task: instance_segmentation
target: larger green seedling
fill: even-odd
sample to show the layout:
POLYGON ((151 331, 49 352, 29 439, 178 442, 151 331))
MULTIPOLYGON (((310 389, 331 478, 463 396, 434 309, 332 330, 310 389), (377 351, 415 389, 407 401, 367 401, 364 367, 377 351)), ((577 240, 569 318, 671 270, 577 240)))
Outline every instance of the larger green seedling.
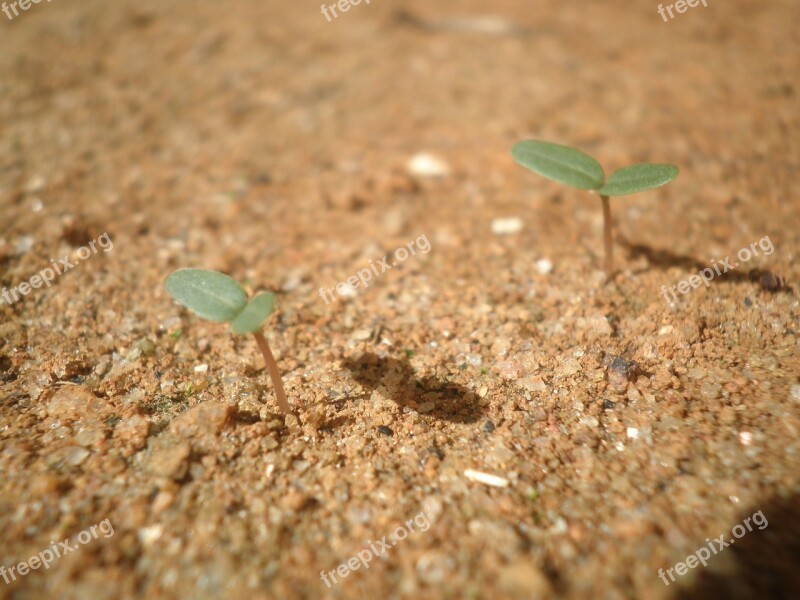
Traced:
POLYGON ((614 269, 613 254, 612 220, 609 197, 626 195, 662 186, 677 178, 679 171, 677 167, 667 164, 636 164, 616 171, 606 180, 605 174, 600 164, 592 157, 574 148, 547 142, 530 140, 517 143, 512 150, 512 156, 518 164, 536 173, 554 181, 579 189, 599 193, 602 204, 604 223, 605 269, 607 278, 611 277, 614 269))
POLYGON ((278 406, 284 414, 292 413, 287 400, 278 367, 267 341, 262 332, 263 326, 268 317, 273 313, 275 305, 275 294, 271 292, 260 293, 249 299, 244 289, 234 280, 225 274, 214 271, 195 269, 181 269, 172 273, 166 280, 166 289, 178 302, 202 318, 217 323, 230 323, 231 332, 238 335, 245 334, 253 334, 263 356, 274 387, 278 406))

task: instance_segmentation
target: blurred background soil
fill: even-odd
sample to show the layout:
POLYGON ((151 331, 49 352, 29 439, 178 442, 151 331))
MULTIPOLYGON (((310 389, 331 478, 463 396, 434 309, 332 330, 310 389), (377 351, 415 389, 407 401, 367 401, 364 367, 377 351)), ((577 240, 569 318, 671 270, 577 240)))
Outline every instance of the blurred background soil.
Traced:
POLYGON ((664 23, 654 2, 372 0, 327 21, 316 2, 55 1, 0 20, 0 285, 12 288, 106 232, 114 245, 0 311, 0 563, 7 568, 108 518, 114 530, 43 568, 0 584, 0 598, 795 598, 799 590, 800 428, 798 146, 799 4, 794 0, 709 2, 664 23), (554 185, 514 165, 508 149, 525 137, 577 146, 597 157, 608 171, 642 160, 679 164, 682 175, 670 187, 613 200, 619 273, 603 285, 600 205, 596 197, 554 185), (279 309, 266 330, 298 416, 280 416, 256 344, 182 310, 163 290, 164 278, 180 266, 222 270, 256 290, 278 291, 279 309), (760 509, 768 522, 666 587, 658 575, 760 509), (766 237, 775 247, 725 276, 668 303, 660 291, 766 237), (329 588, 319 577, 422 512, 431 523, 329 588), (411 256, 358 291, 328 304, 318 294, 424 235, 431 251, 411 256), (497 488, 469 478, 468 469, 496 475, 508 484, 497 488))

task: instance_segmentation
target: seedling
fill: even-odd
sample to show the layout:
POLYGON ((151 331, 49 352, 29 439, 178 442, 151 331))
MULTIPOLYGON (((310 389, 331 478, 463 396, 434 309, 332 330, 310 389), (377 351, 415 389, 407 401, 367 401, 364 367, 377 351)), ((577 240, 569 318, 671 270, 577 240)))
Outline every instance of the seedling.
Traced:
POLYGON ((529 140, 517 143, 512 150, 512 156, 518 164, 536 173, 554 181, 579 189, 599 193, 602 204, 604 223, 605 266, 606 277, 610 278, 613 272, 613 248, 611 211, 609 197, 614 196, 622 196, 662 186, 674 180, 678 176, 679 168, 668 164, 636 164, 616 171, 606 180, 605 174, 600 164, 592 157, 574 148, 542 141, 529 140))
POLYGON ((286 397, 277 363, 262 332, 263 325, 275 309, 275 294, 271 292, 259 293, 249 300, 247 293, 235 280, 220 272, 197 269, 181 269, 172 273, 166 280, 166 289, 178 302, 206 320, 217 323, 230 323, 230 332, 239 335, 252 333, 263 356, 274 387, 277 403, 283 413, 288 414, 292 412, 286 397))

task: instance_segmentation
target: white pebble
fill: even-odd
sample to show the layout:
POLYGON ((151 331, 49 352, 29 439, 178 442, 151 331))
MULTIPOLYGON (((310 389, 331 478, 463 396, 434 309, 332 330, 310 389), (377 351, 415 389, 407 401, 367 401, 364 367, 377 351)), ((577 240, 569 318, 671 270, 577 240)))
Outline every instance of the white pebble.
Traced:
POLYGON ((790 391, 790 395, 793 400, 797 402, 800 402, 800 384, 795 384, 791 386, 790 391))
POLYGON ((747 431, 743 431, 739 433, 739 439, 741 444, 745 446, 750 446, 752 442, 753 436, 752 432, 747 431))
POLYGON ((25 188, 28 193, 36 193, 41 191, 45 188, 46 184, 46 179, 41 175, 35 175, 28 181, 25 188))
POLYGON ((417 153, 407 162, 407 168, 410 173, 415 176, 432 178, 445 177, 449 175, 451 170, 448 164, 441 159, 429 153, 417 153))
POLYGON ((507 479, 494 475, 478 471, 468 469, 464 471, 464 476, 468 479, 491 486, 498 487, 507 487, 510 483, 507 479))
POLYGON ((626 432, 628 438, 633 439, 637 439, 639 436, 639 431, 637 428, 631 427, 627 427, 626 432))
POLYGON ((471 354, 466 355, 466 359, 469 364, 474 367, 478 367, 482 365, 482 360, 481 355, 471 354))
POLYGON ((208 370, 208 365, 206 364, 199 364, 194 367, 194 372, 197 373, 206 373, 208 370))
POLYGON ((14 251, 16 255, 21 255, 26 253, 30 251, 34 246, 35 241, 33 237, 28 235, 25 235, 18 238, 14 251))
POLYGON ((497 218, 492 220, 491 229, 495 235, 513 235, 522 231, 524 224, 521 218, 517 217, 510 217, 508 218, 497 218))
POLYGON ((358 292, 357 292, 356 288, 345 282, 344 283, 340 290, 338 284, 336 289, 340 296, 344 298, 354 298, 358 296, 358 292))
POLYGON ((149 527, 140 528, 137 532, 137 536, 142 544, 145 546, 153 545, 163 534, 163 526, 159 524, 156 524, 149 527))
POLYGON ((536 262, 536 268, 539 274, 546 275, 552 272, 553 268, 553 264, 550 260, 546 259, 541 259, 536 262))

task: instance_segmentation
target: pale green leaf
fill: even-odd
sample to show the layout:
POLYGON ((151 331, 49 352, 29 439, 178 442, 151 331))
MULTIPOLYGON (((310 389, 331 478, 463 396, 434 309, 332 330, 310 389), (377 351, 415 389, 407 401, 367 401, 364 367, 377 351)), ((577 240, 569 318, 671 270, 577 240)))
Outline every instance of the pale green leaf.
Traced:
POLYGON ((276 298, 274 293, 270 292, 266 292, 257 295, 251 299, 239 315, 235 318, 231 324, 231 331, 235 334, 241 334, 252 333, 260 331, 265 321, 274 311, 276 298))
POLYGON ((538 174, 560 183, 582 190, 595 190, 603 186, 605 177, 602 167, 593 157, 573 148, 548 142, 530 140, 517 143, 512 150, 512 155, 517 163, 538 174))
POLYGON ((606 183, 599 191, 600 195, 611 196, 622 196, 662 186, 674 180, 678 175, 679 169, 673 165, 665 164, 652 164, 644 163, 634 165, 618 170, 611 175, 606 183))
POLYGON ((169 276, 166 281, 166 289, 177 301, 204 319, 214 322, 220 323, 233 321, 247 305, 247 293, 237 282, 225 274, 214 271, 195 269, 180 269, 169 276))

